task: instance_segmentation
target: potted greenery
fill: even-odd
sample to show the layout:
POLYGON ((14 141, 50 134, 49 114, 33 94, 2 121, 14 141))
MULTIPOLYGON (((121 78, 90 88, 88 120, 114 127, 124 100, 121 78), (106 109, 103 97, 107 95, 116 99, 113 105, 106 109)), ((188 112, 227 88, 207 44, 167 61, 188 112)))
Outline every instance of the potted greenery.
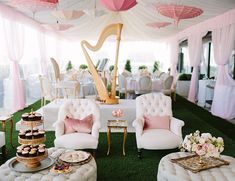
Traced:
POLYGON ((66 67, 66 71, 68 72, 69 71, 73 68, 73 66, 71 62, 72 61, 69 61, 66 67))
POLYGON ((155 61, 153 67, 153 73, 156 73, 154 72, 159 70, 159 64, 160 62, 159 61, 155 61))
POLYGON ((79 67, 80 70, 84 70, 88 68, 88 66, 84 64, 81 64, 79 67))
POLYGON ((132 70, 129 58, 127 61, 126 59, 125 70, 126 70, 130 72, 131 72, 131 68, 132 70))
POLYGON ((110 74, 114 69, 114 65, 112 65, 110 66, 109 67, 110 74))
POLYGON ((146 65, 142 65, 137 68, 140 70, 147 69, 147 66, 146 65))

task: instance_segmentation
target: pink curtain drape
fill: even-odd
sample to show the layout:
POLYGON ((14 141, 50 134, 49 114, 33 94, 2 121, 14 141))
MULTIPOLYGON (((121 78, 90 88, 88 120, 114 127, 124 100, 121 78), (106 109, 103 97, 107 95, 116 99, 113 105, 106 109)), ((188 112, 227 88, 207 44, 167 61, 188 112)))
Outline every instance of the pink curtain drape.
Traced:
POLYGON ((199 66, 200 64, 203 51, 202 42, 202 38, 203 34, 199 32, 196 34, 190 35, 188 38, 188 42, 189 54, 190 64, 193 68, 192 76, 191 79, 189 92, 188 96, 188 100, 192 102, 195 102, 198 89, 198 80, 199 66))
POLYGON ((11 62, 10 71, 10 75, 9 79, 12 81, 13 93, 12 93, 14 100, 12 111, 16 111, 24 108, 25 107, 25 103, 23 87, 20 77, 19 63, 23 56, 24 50, 24 28, 21 24, 14 21, 10 21, 6 19, 4 19, 3 24, 4 33, 6 45, 6 48, 8 53, 8 57, 11 62))
POLYGON ((213 44, 215 61, 218 66, 217 78, 215 87, 214 92, 214 96, 211 111, 213 115, 219 116, 226 119, 230 119, 235 118, 235 81, 230 77, 227 69, 227 65, 231 54, 235 47, 235 24, 231 24, 231 25, 223 27, 223 28, 213 30, 212 33, 212 42, 213 44))

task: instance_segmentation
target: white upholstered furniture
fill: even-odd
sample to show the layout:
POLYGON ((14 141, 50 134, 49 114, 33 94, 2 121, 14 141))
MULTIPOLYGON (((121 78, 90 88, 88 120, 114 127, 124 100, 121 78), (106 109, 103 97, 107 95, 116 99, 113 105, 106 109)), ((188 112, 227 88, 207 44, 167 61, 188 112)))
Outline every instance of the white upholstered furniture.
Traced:
POLYGON ((135 94, 141 94, 150 93, 152 90, 152 81, 150 76, 141 76, 138 81, 138 85, 139 89, 135 90, 135 94))
MULTIPOLYGON (((94 158, 91 159, 88 163, 81 165, 73 165, 72 167, 72 171, 68 173, 64 174, 58 174, 50 172, 51 167, 47 169, 32 173, 22 173, 11 170, 11 169, 8 164, 11 160, 16 158, 12 158, 2 165, 0 167, 0 180, 3 181, 96 181, 97 179, 97 166, 94 158)), ((55 159, 60 155, 66 151, 70 151, 69 150, 53 148, 49 148, 48 150, 49 156, 50 156, 55 159)))
POLYGON ((173 159, 190 155, 190 153, 182 152, 176 152, 178 153, 173 153, 169 154, 162 158, 159 164, 158 169, 157 180, 160 181, 234 181, 235 177, 235 159, 231 157, 222 155, 221 158, 229 162, 231 164, 211 169, 202 171, 197 173, 192 173, 192 172, 181 167, 177 164, 171 162, 171 159, 173 159))
POLYGON ((171 97, 166 96, 162 93, 149 93, 136 98, 136 119, 133 123, 133 127, 135 127, 136 133, 136 137, 138 152, 138 156, 141 157, 141 149, 157 150, 160 149, 172 149, 178 147, 182 141, 182 134, 181 130, 184 122, 180 120, 173 117, 172 114, 171 97), (150 129, 144 130, 144 116, 148 115, 170 116, 170 130, 164 129, 150 129))
POLYGON ((5 132, 0 131, 0 148, 2 149, 2 153, 4 157, 6 152, 5 143, 5 132))
POLYGON ((162 92, 166 95, 167 95, 171 96, 172 90, 173 89, 171 89, 174 77, 172 76, 168 76, 166 77, 165 78, 163 83, 163 87, 162 92))
POLYGON ((74 100, 68 100, 60 107, 58 115, 58 119, 54 126, 56 126, 55 131, 56 138, 54 141, 55 147, 63 148, 76 149, 91 149, 96 150, 98 145, 99 132, 100 126, 100 111, 99 107, 94 100, 90 99, 78 99, 74 100), (93 123, 92 130, 91 134, 85 133, 80 133, 78 132, 67 134, 64 133, 64 121, 67 115, 69 118, 82 119, 91 114, 92 113, 93 119, 93 123))

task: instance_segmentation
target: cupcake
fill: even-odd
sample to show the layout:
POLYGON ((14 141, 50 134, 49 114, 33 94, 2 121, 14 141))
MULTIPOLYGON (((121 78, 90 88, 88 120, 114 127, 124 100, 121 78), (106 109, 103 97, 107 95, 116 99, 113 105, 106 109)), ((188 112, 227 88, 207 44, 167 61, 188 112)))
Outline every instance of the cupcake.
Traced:
POLYGON ((25 113, 21 116, 22 120, 27 121, 28 121, 28 119, 29 113, 25 113))
POLYGON ((33 128, 33 133, 38 132, 39 129, 36 127, 33 128))
POLYGON ((45 144, 40 144, 38 147, 38 149, 42 149, 41 148, 45 149, 45 144))
POLYGON ((45 153, 45 149, 44 148, 40 148, 39 150, 38 148, 38 153, 39 157, 40 155, 44 155, 45 153))
POLYGON ((24 157, 28 157, 29 153, 28 151, 23 150, 22 153, 23 158, 24 157))
POLYGON ((20 146, 19 147, 18 145, 17 150, 21 150, 25 147, 22 145, 20 146))
POLYGON ((30 151, 31 148, 28 146, 26 147, 25 148, 24 146, 23 151, 30 151))
POLYGON ((40 130, 38 131, 39 135, 39 139, 40 138, 44 137, 45 133, 45 131, 44 130, 40 130))
POLYGON ((35 120, 41 120, 42 119, 42 115, 39 113, 35 113, 35 120))
POLYGON ((18 156, 22 156, 22 149, 17 149, 17 154, 18 156))
POLYGON ((26 133, 25 135, 26 139, 32 139, 32 135, 34 135, 30 132, 31 133, 26 133))
POLYGON ((35 121, 35 115, 33 114, 31 114, 28 116, 28 120, 31 121, 35 121))
POLYGON ((26 137, 25 138, 25 134, 26 136, 25 131, 21 131, 19 132, 19 136, 21 139, 25 139, 26 137))
POLYGON ((31 149, 29 153, 29 157, 33 157, 37 156, 37 152, 36 151, 31 149))
POLYGON ((35 139, 39 138, 39 133, 38 132, 34 132, 33 135, 34 140, 35 139))
POLYGON ((24 132, 26 133, 30 133, 32 131, 28 129, 24 132))

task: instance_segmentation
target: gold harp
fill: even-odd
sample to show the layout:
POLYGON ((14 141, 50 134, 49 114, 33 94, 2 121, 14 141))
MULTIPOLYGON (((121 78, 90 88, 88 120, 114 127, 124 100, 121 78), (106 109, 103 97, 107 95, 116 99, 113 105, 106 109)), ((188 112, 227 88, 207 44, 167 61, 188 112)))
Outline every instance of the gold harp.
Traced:
POLYGON ((93 46, 86 41, 84 39, 81 43, 81 46, 87 61, 89 70, 92 75, 93 78, 101 101, 107 104, 118 104, 118 99, 116 96, 116 86, 117 68, 118 62, 119 48, 121 37, 121 33, 123 25, 124 24, 119 23, 117 24, 112 24, 106 27, 102 32, 98 40, 97 45, 93 46), (111 35, 115 35, 117 36, 116 41, 116 52, 114 70, 114 74, 112 75, 111 86, 111 90, 110 95, 104 83, 98 73, 86 49, 87 48, 91 50, 92 51, 98 51, 102 46, 107 37, 111 35))

